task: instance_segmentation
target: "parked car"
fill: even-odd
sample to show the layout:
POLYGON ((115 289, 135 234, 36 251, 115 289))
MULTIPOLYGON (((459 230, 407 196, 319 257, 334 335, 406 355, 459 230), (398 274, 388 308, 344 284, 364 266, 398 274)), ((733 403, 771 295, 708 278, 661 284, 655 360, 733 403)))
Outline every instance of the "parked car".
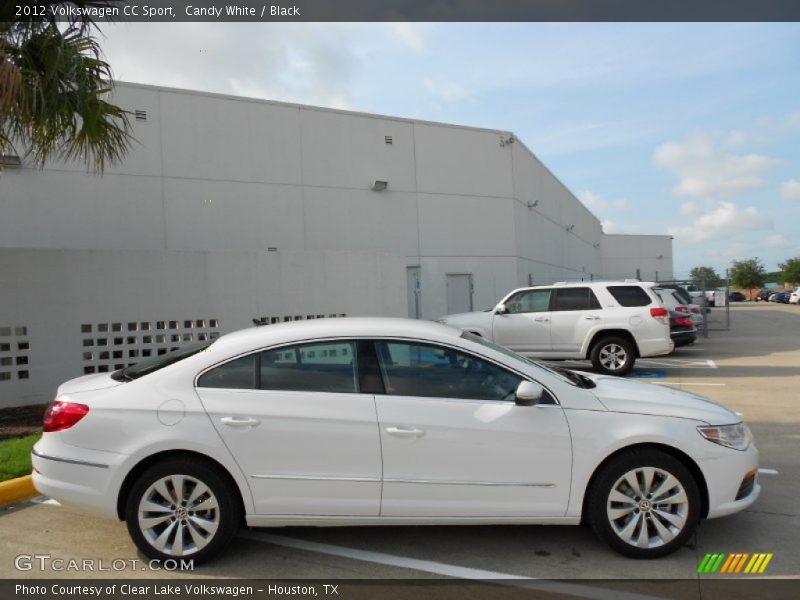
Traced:
POLYGON ((729 293, 729 300, 732 302, 743 302, 747 301, 747 299, 746 295, 740 292, 736 291, 729 293))
POLYGON ((770 297, 770 301, 780 303, 789 303, 791 293, 786 291, 782 291, 774 294, 770 297))
POLYGON ((601 282, 559 283, 548 286, 521 288, 510 292, 492 310, 444 316, 440 322, 474 333, 528 357, 554 359, 590 359, 595 370, 603 374, 622 375, 633 369, 636 358, 669 354, 675 348, 670 338, 668 311, 650 288, 655 284, 635 281, 601 282))
MULTIPOLYGON (((156 559, 192 558, 198 564, 223 550, 240 527, 518 523, 577 524, 585 520, 609 546, 628 557, 660 557, 684 546, 701 518, 716 518, 746 509, 759 498, 758 452, 738 413, 694 394, 635 381, 542 366, 468 332, 421 320, 341 318, 297 322, 242 330, 116 371, 80 377, 61 385, 44 418, 44 434, 32 450, 34 486, 43 494, 94 516, 124 519, 135 543, 146 556, 156 559)), ((625 297, 644 298, 638 288, 625 297)))
POLYGON ((763 289, 755 296, 754 300, 757 302, 760 301, 768 301, 770 296, 775 293, 775 290, 763 289))
POLYGON ((683 313, 691 318, 694 326, 701 326, 703 322, 704 317, 700 307, 694 303, 686 305, 683 298, 673 289, 658 287, 652 288, 656 293, 663 304, 668 310, 683 313))
POLYGON ((691 318, 685 313, 670 310, 670 331, 671 337, 676 347, 680 347, 694 343, 697 338, 697 329, 691 318))
POLYGON ((800 287, 796 287, 792 292, 789 299, 789 303, 794 304, 800 304, 800 287))

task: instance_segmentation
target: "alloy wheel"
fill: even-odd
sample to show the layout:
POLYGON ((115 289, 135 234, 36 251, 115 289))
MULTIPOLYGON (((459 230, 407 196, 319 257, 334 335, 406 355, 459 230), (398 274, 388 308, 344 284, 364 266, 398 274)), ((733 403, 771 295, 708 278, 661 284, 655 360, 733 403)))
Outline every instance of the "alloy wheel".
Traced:
POLYGON ((141 498, 138 508, 138 522, 140 530, 149 544, 162 553, 173 556, 187 556, 202 550, 214 539, 220 524, 220 511, 218 501, 208 485, 194 477, 180 474, 163 476, 149 486, 141 498))
POLYGON ((607 516, 614 532, 623 541, 638 548, 655 548, 665 545, 675 538, 686 526, 689 513, 689 499, 683 486, 675 476, 663 469, 652 467, 638 467, 627 472, 618 479, 611 488, 607 501, 607 516))
POLYGON ((624 366, 628 358, 625 348, 615 343, 611 343, 603 346, 600 351, 599 358, 601 365, 606 369, 612 371, 618 370, 624 366))

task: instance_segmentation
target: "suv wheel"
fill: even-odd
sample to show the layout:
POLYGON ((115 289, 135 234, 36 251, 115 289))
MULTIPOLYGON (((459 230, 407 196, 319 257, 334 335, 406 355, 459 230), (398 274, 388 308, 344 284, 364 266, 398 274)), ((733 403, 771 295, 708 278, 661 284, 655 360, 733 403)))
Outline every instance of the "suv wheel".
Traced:
POLYGON ((635 558, 654 558, 670 554, 682 546, 693 532, 699 519, 700 495, 694 478, 683 464, 671 456, 655 450, 639 450, 623 454, 610 462, 599 474, 589 493, 587 509, 590 523, 595 533, 613 549, 623 555, 635 558))
POLYGON ((225 479, 216 468, 201 462, 184 458, 173 458, 157 464, 145 471, 134 484, 127 500, 125 515, 129 533, 141 552, 150 558, 162 560, 180 558, 191 558, 196 563, 204 562, 218 553, 231 541, 241 521, 241 510, 225 479))
POLYGON ((621 376, 627 373, 633 368, 635 361, 635 351, 631 342, 621 337, 611 336, 603 338, 596 342, 591 352, 590 357, 593 366, 596 371, 603 374, 615 376, 621 376))

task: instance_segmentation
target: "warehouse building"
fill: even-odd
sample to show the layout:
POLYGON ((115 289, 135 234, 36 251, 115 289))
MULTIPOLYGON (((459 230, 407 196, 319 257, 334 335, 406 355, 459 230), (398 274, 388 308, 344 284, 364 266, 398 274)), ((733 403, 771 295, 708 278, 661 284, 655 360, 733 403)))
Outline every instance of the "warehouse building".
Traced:
POLYGON ((388 315, 433 319, 448 313, 488 308, 513 287, 557 281, 615 277, 672 278, 671 238, 667 236, 607 236, 596 217, 510 132, 467 127, 141 85, 119 84, 113 101, 131 111, 136 143, 125 161, 99 176, 88 174, 83 165, 59 163, 38 170, 7 156, 0 180, 0 407, 50 401, 58 382, 85 373, 106 372, 181 345, 251 325, 254 318, 268 322, 350 315, 388 315))

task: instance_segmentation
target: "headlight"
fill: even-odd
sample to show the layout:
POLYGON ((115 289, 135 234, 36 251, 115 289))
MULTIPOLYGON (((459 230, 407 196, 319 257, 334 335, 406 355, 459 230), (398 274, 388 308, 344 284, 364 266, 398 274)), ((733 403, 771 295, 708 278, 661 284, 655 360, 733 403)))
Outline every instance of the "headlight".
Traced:
POLYGON ((720 426, 702 426, 697 428, 700 434, 709 441, 734 449, 742 451, 746 450, 749 446, 752 440, 752 436, 748 427, 742 423, 720 426))

